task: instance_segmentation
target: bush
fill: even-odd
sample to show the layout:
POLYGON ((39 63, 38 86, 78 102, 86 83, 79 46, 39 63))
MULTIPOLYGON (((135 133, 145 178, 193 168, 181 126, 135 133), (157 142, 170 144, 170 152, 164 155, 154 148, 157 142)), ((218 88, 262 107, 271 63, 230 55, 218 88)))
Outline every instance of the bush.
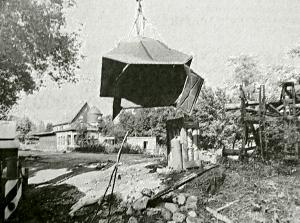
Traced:
MULTIPOLYGON (((109 154, 114 153, 118 153, 121 147, 121 144, 109 145, 111 144, 96 144, 94 145, 88 145, 79 147, 74 150, 74 151, 78 152, 91 153, 104 153, 109 154)), ((122 153, 127 154, 139 154, 143 153, 143 150, 138 146, 133 146, 127 143, 126 142, 123 146, 122 153)))
POLYGON ((77 148, 75 148, 75 152, 92 153, 107 153, 106 150, 106 149, 105 145, 101 144, 96 144, 92 145, 89 145, 81 146, 77 148))

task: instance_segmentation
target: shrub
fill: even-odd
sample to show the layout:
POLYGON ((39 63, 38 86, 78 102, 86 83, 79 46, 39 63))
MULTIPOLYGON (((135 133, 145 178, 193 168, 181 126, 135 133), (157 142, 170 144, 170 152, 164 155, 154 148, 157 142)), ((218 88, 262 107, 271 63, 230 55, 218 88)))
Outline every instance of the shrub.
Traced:
MULTIPOLYGON (((109 154, 114 153, 118 153, 121 147, 121 144, 109 145, 111 144, 97 144, 93 145, 87 145, 76 148, 74 151, 78 152, 93 153, 104 153, 109 154)), ((122 153, 127 154, 139 154, 143 153, 143 150, 138 146, 133 146, 127 143, 126 142, 123 146, 122 153)))
POLYGON ((101 144, 96 144, 92 145, 89 145, 81 146, 77 148, 76 147, 74 151, 78 152, 89 153, 106 153, 105 145, 101 144))

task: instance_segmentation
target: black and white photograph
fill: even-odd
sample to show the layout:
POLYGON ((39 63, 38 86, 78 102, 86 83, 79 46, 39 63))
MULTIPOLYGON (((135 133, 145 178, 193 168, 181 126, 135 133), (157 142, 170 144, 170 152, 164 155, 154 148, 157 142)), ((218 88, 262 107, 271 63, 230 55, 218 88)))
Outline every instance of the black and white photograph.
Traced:
POLYGON ((0 223, 300 223, 300 0, 0 0, 0 223))

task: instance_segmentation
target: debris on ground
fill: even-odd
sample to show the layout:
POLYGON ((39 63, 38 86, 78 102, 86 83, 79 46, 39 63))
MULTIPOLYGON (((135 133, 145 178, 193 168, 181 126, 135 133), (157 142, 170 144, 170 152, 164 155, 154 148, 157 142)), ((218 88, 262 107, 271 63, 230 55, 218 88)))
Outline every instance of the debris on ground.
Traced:
MULTIPOLYGON (((150 223, 183 222, 189 223, 220 222, 228 220, 235 223, 252 222, 262 222, 299 223, 300 207, 300 166, 277 162, 263 162, 251 160, 246 163, 229 160, 221 160, 220 167, 200 176, 172 191, 160 197, 154 204, 148 203, 159 191, 174 186, 176 182, 202 169, 193 169, 186 171, 175 171, 169 170, 163 173, 157 173, 166 166, 149 159, 139 161, 134 155, 135 159, 129 159, 130 163, 124 162, 119 168, 114 196, 110 196, 110 190, 104 203, 100 208, 97 202, 107 185, 106 179, 110 177, 113 167, 111 163, 101 170, 84 167, 89 165, 99 163, 97 160, 75 160, 83 166, 74 167, 74 162, 65 162, 70 164, 67 169, 74 172, 54 178, 50 184, 39 187, 35 185, 29 185, 29 190, 18 211, 18 215, 13 218, 12 222, 41 222, 90 222, 93 215, 97 214, 94 222, 106 223, 109 217, 111 223, 144 222, 150 223), (85 201, 92 201, 93 194, 96 199, 87 206, 75 206, 85 201), (75 207, 79 207, 72 217, 68 213, 75 207), (112 204, 110 214, 108 207, 112 204)), ((39 164, 43 159, 38 159, 35 164, 39 164)), ((48 163, 45 169, 51 169, 48 163)), ((36 174, 41 168, 37 166, 36 174)), ((109 162, 102 159, 102 163, 109 162)))
MULTIPOLYGON (((123 200, 130 203, 138 198, 142 196, 141 192, 144 188, 155 189, 157 190, 161 184, 161 181, 157 173, 149 173, 149 169, 144 167, 152 163, 140 163, 127 166, 119 166, 118 173, 118 178, 115 185, 115 191, 119 193, 123 200)), ((103 196, 113 170, 114 166, 102 171, 94 171, 83 173, 68 179, 64 183, 76 186, 81 192, 85 193, 85 196, 79 200, 76 204, 74 204, 70 212, 71 216, 78 210, 82 207, 96 202, 103 196)))
MULTIPOLYGON (((144 216, 154 215, 152 222, 219 222, 299 222, 300 198, 300 182, 299 173, 294 171, 287 171, 282 167, 279 174, 277 165, 267 165, 262 163, 256 162, 245 164, 243 163, 230 161, 230 164, 224 164, 227 168, 223 174, 218 176, 218 170, 213 174, 204 175, 192 181, 187 183, 185 187, 162 197, 159 203, 154 207, 155 211, 148 207, 144 210, 135 211, 129 205, 126 215, 133 216, 138 219, 148 219, 144 216), (282 175, 282 173, 288 173, 293 175, 282 175)), ((166 185, 174 185, 186 172, 174 172, 166 176, 167 180, 164 181, 166 185)), ((290 169, 286 166, 285 169, 290 169)))
MULTIPOLYGON (((206 173, 216 169, 219 166, 217 165, 213 166, 210 166, 203 170, 203 169, 197 171, 188 175, 183 177, 177 181, 172 185, 168 186, 168 187, 163 189, 151 198, 151 202, 153 202, 157 199, 158 199, 164 195, 165 195, 177 189, 196 178, 206 173)), ((221 168, 220 171, 222 171, 221 168)))
MULTIPOLYGON (((205 205, 216 210, 223 215, 226 216, 234 222, 293 222, 294 216, 293 218, 294 212, 291 207, 295 204, 300 195, 300 179, 299 174, 283 175, 284 169, 289 169, 289 166, 282 167, 280 173, 278 171, 276 165, 268 165, 255 161, 247 163, 235 162, 231 161, 226 172, 226 178, 219 192, 212 196, 206 199, 205 205)), ((204 210, 202 213, 207 216, 204 210)))
POLYGON ((200 162, 201 161, 207 163, 216 164, 218 160, 222 157, 222 149, 215 150, 211 149, 212 150, 199 150, 198 154, 200 162))
POLYGON ((109 165, 115 163, 111 160, 106 161, 108 162, 96 162, 84 163, 80 163, 73 166, 76 168, 81 168, 83 167, 91 169, 101 170, 105 168, 109 165))
POLYGON ((173 183, 165 188, 161 190, 156 193, 148 188, 144 188, 141 192, 142 197, 137 199, 131 204, 127 202, 127 208, 126 215, 133 216, 138 219, 141 217, 144 218, 151 216, 153 218, 157 221, 166 222, 166 221, 183 222, 203 222, 203 219, 196 213, 198 206, 198 197, 194 195, 190 195, 186 193, 180 193, 177 189, 181 186, 192 181, 194 179, 198 177, 203 183, 205 185, 217 182, 216 179, 218 177, 224 177, 223 170, 221 167, 219 170, 218 166, 214 166, 203 170, 198 170, 193 173, 183 176, 182 175, 173 183), (208 180, 211 183, 207 183, 208 180))
POLYGON ((177 194, 173 193, 170 196, 160 200, 160 202, 156 203, 156 206, 154 207, 145 206, 142 201, 147 201, 151 198, 144 196, 141 200, 141 198, 136 201, 131 205, 129 204, 127 208, 126 215, 134 216, 136 218, 140 218, 144 219, 148 216, 156 219, 156 221, 167 222, 167 221, 182 222, 186 222, 186 220, 189 222, 202 222, 201 216, 199 217, 196 212, 197 208, 198 197, 194 196, 189 196, 188 194, 178 193, 177 194), (140 203, 139 208, 136 207, 137 201, 139 205, 140 203))
POLYGON ((41 157, 37 155, 29 155, 25 156, 19 156, 19 159, 25 161, 35 161, 41 159, 41 157))

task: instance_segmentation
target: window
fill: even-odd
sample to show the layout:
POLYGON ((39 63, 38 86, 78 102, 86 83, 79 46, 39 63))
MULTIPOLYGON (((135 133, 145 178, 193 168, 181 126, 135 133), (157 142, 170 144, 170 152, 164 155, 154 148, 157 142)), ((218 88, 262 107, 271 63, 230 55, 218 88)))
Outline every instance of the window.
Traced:
POLYGON ((74 144, 77 145, 78 145, 78 135, 74 135, 74 144))
POLYGON ((67 145, 70 145, 71 143, 71 135, 67 135, 67 145))
POLYGON ((144 141, 143 144, 143 149, 146 150, 147 148, 148 141, 144 141))

